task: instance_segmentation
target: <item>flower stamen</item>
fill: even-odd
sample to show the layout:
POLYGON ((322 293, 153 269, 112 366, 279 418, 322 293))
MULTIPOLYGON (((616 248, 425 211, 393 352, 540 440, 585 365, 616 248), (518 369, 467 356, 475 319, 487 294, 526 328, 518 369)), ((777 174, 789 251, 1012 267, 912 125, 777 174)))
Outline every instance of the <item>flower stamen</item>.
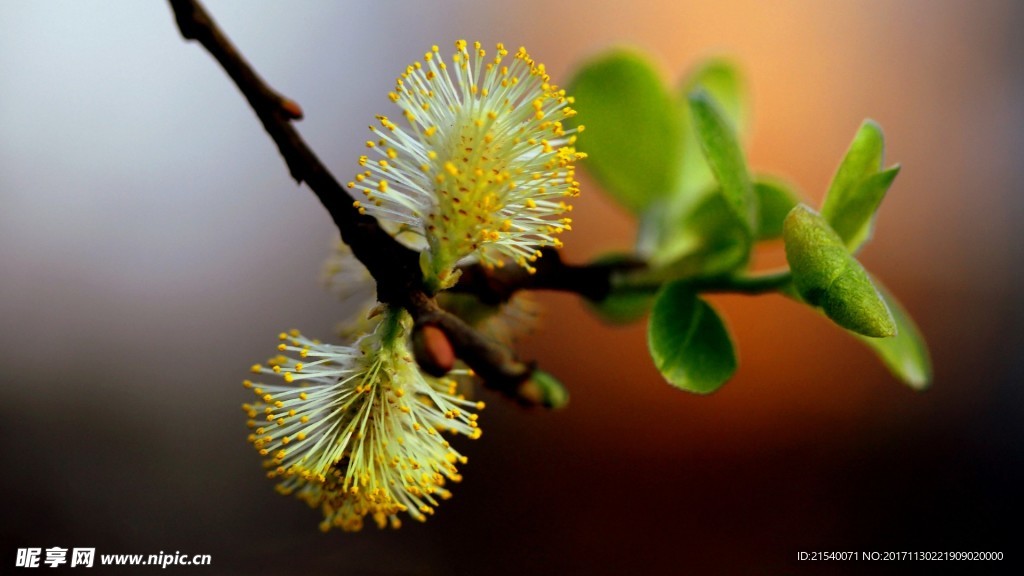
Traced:
POLYGON ((575 135, 582 127, 566 128, 561 119, 575 115, 565 91, 552 84, 543 64, 536 63, 522 47, 512 56, 500 43, 492 57, 476 42, 471 52, 465 40, 456 41, 450 70, 435 46, 422 60, 407 68, 388 97, 400 107, 410 126, 401 128, 384 116, 377 116, 382 128, 370 127, 380 142, 368 149, 387 160, 375 163, 361 157, 360 166, 366 169, 349 185, 363 193, 368 200, 357 207, 376 217, 404 225, 425 239, 428 253, 427 273, 435 278, 447 277, 460 260, 473 256, 487 266, 501 265, 503 258, 523 265, 540 247, 561 245, 555 236, 567 228, 551 225, 551 221, 570 209, 563 199, 579 195, 573 162, 585 156, 574 149, 575 135))

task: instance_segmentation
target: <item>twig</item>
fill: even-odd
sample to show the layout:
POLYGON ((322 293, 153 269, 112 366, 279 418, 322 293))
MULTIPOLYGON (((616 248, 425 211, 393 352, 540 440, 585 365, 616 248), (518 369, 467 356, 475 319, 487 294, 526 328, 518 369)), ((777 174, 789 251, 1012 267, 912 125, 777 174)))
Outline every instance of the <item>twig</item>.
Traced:
POLYGON ((533 264, 537 271, 531 275, 521 266, 490 269, 477 265, 463 268, 459 283, 452 289, 466 293, 473 293, 482 303, 494 305, 506 302, 518 290, 548 290, 574 293, 593 301, 600 301, 610 293, 614 275, 645 268, 647 264, 637 261, 620 261, 604 264, 576 265, 565 263, 558 251, 552 248, 543 248, 541 257, 533 264))
POLYGON ((353 206, 353 199, 316 156, 290 122, 302 116, 298 106, 271 89, 245 60, 199 3, 194 0, 170 0, 180 32, 185 39, 198 41, 220 64, 242 93, 277 146, 293 178, 299 183, 305 182, 317 196, 338 227, 342 238, 375 279, 378 299, 382 302, 407 308, 418 322, 429 322, 441 328, 451 341, 456 354, 482 377, 488 386, 513 395, 521 382, 530 375, 532 368, 516 359, 510 351, 488 339, 458 318, 440 309, 431 297, 425 293, 417 253, 403 246, 383 230, 374 218, 360 214, 353 206))
POLYGON ((471 367, 487 386, 510 396, 518 398, 517 389, 533 373, 534 366, 519 361, 507 347, 481 334, 456 316, 441 309, 434 299, 427 297, 421 293, 407 307, 416 324, 434 325, 441 329, 448 337, 458 356, 471 367))
MULTIPOLYGON (((250 66, 197 0, 169 0, 182 36, 186 39, 198 41, 220 64, 244 96, 273 140, 297 183, 305 183, 317 196, 336 224, 343 240, 376 280, 378 301, 408 309, 417 324, 431 324, 441 329, 449 339, 455 353, 482 378, 487 386, 522 400, 517 391, 535 367, 517 359, 509 349, 489 339, 457 317, 441 309, 424 285, 417 252, 406 248, 386 232, 373 217, 361 214, 353 205, 353 198, 332 175, 296 131, 291 122, 303 116, 298 105, 270 88, 250 66)), ((546 248, 535 264, 536 272, 531 274, 521 267, 486 269, 478 265, 466 267, 455 290, 471 293, 487 304, 504 303, 518 290, 551 290, 571 292, 597 302, 603 299, 612 291, 613 282, 637 271, 642 276, 647 266, 643 262, 625 261, 579 266, 565 263, 555 249, 546 248)), ((774 289, 788 281, 788 274, 761 278, 727 277, 696 284, 702 291, 726 291, 755 294, 774 289)))
POLYGON ((418 265, 417 254, 401 245, 382 229, 373 218, 360 214, 353 206, 353 199, 331 174, 308 146, 292 125, 297 106, 270 88, 245 60, 199 3, 192 0, 170 0, 180 31, 185 39, 198 41, 220 64, 242 93, 277 146, 297 184, 305 182, 317 196, 340 230, 343 239, 376 280, 381 301, 388 302, 395 300, 395 291, 414 289, 418 265))

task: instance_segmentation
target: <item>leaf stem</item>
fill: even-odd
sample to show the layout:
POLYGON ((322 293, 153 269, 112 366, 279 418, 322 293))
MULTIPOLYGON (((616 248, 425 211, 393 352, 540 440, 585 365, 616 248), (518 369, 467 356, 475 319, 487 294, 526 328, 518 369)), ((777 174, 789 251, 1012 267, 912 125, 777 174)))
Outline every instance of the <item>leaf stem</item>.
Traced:
POLYGON ((749 295, 758 295, 777 291, 790 282, 792 275, 789 268, 772 272, 754 275, 739 275, 718 277, 695 280, 693 285, 699 292, 708 293, 733 293, 749 295))
MULTIPOLYGON (((688 282, 693 289, 701 293, 729 293, 749 295, 759 295, 777 291, 791 281, 791 273, 789 268, 768 273, 753 275, 729 275, 690 279, 688 282)), ((682 278, 666 278, 644 274, 638 277, 631 278, 627 275, 618 276, 613 283, 615 292, 630 292, 654 294, 665 284, 674 280, 686 280, 682 278)))

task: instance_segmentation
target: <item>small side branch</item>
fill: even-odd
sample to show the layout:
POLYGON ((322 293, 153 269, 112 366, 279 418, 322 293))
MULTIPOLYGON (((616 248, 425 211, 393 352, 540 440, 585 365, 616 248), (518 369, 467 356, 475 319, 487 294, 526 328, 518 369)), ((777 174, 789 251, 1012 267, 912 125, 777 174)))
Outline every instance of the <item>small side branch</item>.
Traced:
POLYGON ((575 265, 564 262, 559 252, 552 248, 543 248, 541 257, 533 264, 536 270, 535 274, 529 274, 526 269, 518 266, 488 269, 480 265, 463 268, 460 280, 454 290, 473 294, 483 302, 492 305, 507 302, 518 290, 548 290, 574 293, 594 301, 602 300, 611 292, 613 275, 644 268, 646 264, 636 261, 628 261, 603 264, 575 265))
POLYGON ((534 365, 520 362, 507 347, 485 336, 458 317, 440 308, 432 298, 418 296, 406 306, 413 318, 416 324, 434 325, 441 329, 447 336, 457 356, 471 368, 484 382, 486 386, 509 396, 518 398, 517 392, 520 386, 533 373, 534 365))

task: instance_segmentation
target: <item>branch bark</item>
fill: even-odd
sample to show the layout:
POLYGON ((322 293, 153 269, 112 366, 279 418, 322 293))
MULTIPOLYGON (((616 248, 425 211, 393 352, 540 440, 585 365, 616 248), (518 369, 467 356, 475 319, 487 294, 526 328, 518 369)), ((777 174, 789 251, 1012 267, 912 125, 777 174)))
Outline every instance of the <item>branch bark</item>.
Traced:
POLYGON ((417 286, 418 262, 417 254, 401 245, 382 229, 374 218, 359 214, 353 203, 353 199, 327 169, 298 133, 290 121, 301 117, 298 106, 269 87, 246 61, 201 5, 193 0, 170 0, 180 32, 185 39, 197 41, 214 57, 240 90, 278 148, 293 178, 299 184, 305 182, 317 196, 336 224, 343 239, 376 280, 381 301, 391 303, 398 299, 396 292, 415 290, 417 286))
MULTIPOLYGON (((302 114, 298 105, 271 89, 242 56, 197 0, 169 0, 179 29, 185 39, 199 42, 217 61, 242 93, 274 142, 297 183, 305 183, 318 197, 356 257, 365 265, 377 283, 378 301, 408 309, 416 322, 436 325, 447 335, 457 355, 481 377, 487 386, 513 396, 520 385, 531 373, 534 367, 520 361, 506 348, 482 335, 460 319, 438 307, 432 296, 425 292, 417 253, 403 246, 382 229, 374 218, 360 214, 353 204, 353 199, 328 170, 301 137, 291 122, 301 118, 302 114)), ((501 284, 508 298, 517 288, 512 279, 502 279, 501 284)))
MULTIPOLYGON (((327 169, 294 128, 292 121, 302 119, 301 107, 270 88, 243 57, 197 0, 169 0, 180 32, 185 39, 199 42, 218 62, 241 92, 276 145, 296 183, 305 183, 315 193, 341 233, 342 239, 375 278, 379 302, 406 308, 419 325, 435 325, 448 337, 456 355, 475 371, 487 386, 524 401, 519 389, 533 372, 535 366, 521 361, 506 347, 489 339, 455 316, 441 309, 424 285, 417 252, 406 248, 385 231, 373 217, 361 214, 353 204, 354 199, 327 169)), ((518 290, 551 290, 575 293, 593 301, 600 301, 610 293, 617 276, 646 270, 645 262, 626 261, 581 266, 565 263, 556 250, 547 247, 535 265, 536 273, 532 275, 518 265, 491 270, 478 265, 465 267, 455 290, 473 294, 484 303, 493 305, 507 302, 518 290)), ((706 279, 695 282, 703 291, 724 291, 755 294, 771 291, 788 282, 788 272, 760 277, 743 278, 731 277, 706 279)))

